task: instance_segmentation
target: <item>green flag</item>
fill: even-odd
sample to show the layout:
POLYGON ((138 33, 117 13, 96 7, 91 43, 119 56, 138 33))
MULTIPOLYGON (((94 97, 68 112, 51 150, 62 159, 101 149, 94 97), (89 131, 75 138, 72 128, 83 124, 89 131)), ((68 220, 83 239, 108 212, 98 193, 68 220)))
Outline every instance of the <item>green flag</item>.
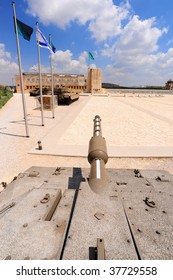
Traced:
POLYGON ((20 21, 21 20, 16 19, 17 24, 17 28, 18 34, 21 34, 19 35, 23 36, 23 38, 29 41, 30 41, 30 38, 33 32, 33 28, 27 25, 20 21))
POLYGON ((92 60, 94 60, 94 58, 91 52, 87 53, 89 54, 89 58, 92 60))
POLYGON ((51 38, 49 38, 49 44, 53 53, 57 52, 56 51, 56 48, 53 44, 51 38))

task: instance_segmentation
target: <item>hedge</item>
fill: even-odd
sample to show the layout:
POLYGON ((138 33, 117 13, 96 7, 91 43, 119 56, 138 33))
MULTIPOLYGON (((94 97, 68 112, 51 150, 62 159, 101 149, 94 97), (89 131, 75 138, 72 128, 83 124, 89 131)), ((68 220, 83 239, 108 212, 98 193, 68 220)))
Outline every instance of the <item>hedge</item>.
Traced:
POLYGON ((2 108, 13 95, 13 93, 9 91, 5 90, 0 90, 0 110, 2 108))

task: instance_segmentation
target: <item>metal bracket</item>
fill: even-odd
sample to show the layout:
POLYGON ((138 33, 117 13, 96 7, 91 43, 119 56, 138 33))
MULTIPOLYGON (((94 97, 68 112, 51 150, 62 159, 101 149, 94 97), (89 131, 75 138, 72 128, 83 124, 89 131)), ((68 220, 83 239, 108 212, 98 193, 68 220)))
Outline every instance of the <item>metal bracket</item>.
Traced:
POLYGON ((2 209, 0 211, 0 216, 2 214, 9 209, 15 205, 15 202, 13 202, 11 203, 2 209))
POLYGON ((102 238, 97 238, 97 260, 105 260, 105 252, 104 243, 104 239, 102 238))
POLYGON ((61 190, 58 190, 57 194, 56 195, 55 199, 51 207, 46 215, 44 220, 46 221, 50 221, 55 211, 55 209, 56 209, 59 202, 62 196, 62 194, 61 190))

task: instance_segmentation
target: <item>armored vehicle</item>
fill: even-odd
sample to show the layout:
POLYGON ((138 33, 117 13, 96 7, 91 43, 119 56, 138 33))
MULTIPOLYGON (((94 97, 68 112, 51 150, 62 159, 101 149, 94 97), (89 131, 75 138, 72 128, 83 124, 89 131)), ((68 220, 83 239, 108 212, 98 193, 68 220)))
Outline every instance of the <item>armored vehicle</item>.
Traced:
MULTIPOLYGON (((56 86, 54 89, 54 95, 58 97, 57 98, 58 104, 64 104, 68 105, 74 101, 78 100, 79 98, 79 94, 74 92, 70 92, 70 91, 67 87, 60 85, 61 86, 56 86)), ((38 87, 31 91, 30 92, 30 96, 39 96, 40 94, 40 90, 38 87)), ((45 95, 51 95, 51 88, 42 88, 42 94, 45 95)))
POLYGON ((58 103, 63 103, 69 105, 70 103, 79 99, 79 94, 74 92, 70 92, 70 91, 67 87, 60 85, 62 86, 56 86, 54 89, 54 95, 57 95, 58 99, 58 103))
MULTIPOLYGON (((40 95, 40 91, 39 87, 36 87, 34 90, 30 91, 30 96, 39 96, 40 95)), ((44 95, 45 94, 49 94, 47 93, 51 90, 47 88, 42 88, 42 94, 44 95)))

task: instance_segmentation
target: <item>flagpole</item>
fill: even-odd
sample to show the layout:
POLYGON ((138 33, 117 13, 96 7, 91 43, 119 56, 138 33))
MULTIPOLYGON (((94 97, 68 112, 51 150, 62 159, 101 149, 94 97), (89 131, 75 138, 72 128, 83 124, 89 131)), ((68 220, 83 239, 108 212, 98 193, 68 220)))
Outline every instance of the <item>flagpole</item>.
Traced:
MULTIPOLYGON (((39 74, 39 78, 40 94, 40 98, 41 108, 41 112, 42 126, 44 126, 44 122, 43 109, 43 103, 42 88, 42 82, 41 71, 40 56, 40 48, 38 40, 37 41, 38 60, 38 64, 39 74)), ((38 32, 38 22, 36 22, 36 35, 38 32)))
MULTIPOLYGON (((51 83, 52 97, 52 118, 55 118, 54 111, 54 87, 53 74, 52 59, 52 52, 50 48, 50 65, 51 79, 51 83)), ((49 45, 51 41, 51 36, 49 33, 49 45)))
POLYGON ((90 68, 90 61, 89 50, 88 53, 88 68, 90 68))
POLYGON ((23 78, 22 71, 22 67, 20 51, 20 47, 18 35, 17 24, 16 17, 15 4, 16 3, 12 2, 13 11, 14 19, 14 23, 16 36, 16 40, 18 56, 19 71, 20 77, 20 82, 22 94, 23 111, 24 113, 25 127, 26 133, 26 137, 29 137, 28 122, 27 117, 26 104, 24 91, 23 78))

